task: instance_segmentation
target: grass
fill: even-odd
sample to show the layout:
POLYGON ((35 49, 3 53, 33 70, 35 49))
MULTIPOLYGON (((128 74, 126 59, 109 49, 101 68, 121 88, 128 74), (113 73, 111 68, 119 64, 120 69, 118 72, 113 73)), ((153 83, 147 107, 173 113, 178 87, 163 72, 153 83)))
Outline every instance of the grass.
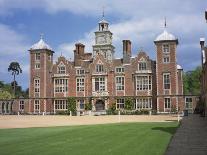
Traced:
POLYGON ((49 127, 45 128, 35 128, 13 129, 0 129, 0 154, 3 155, 9 154, 8 155, 14 154, 17 155, 39 155, 43 154, 48 155, 54 154, 67 155, 77 155, 81 154, 88 155, 110 155, 108 154, 114 155, 118 154, 119 155, 123 154, 124 155, 143 155, 160 155, 164 154, 171 137, 174 133, 179 124, 175 122, 169 122, 167 123, 128 123, 114 124, 82 126, 49 127))

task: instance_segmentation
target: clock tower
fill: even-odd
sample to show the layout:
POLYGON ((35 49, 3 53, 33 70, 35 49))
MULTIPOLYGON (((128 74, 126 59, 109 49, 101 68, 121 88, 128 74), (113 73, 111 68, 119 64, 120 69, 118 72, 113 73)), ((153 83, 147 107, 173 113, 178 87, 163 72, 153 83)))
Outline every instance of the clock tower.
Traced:
POLYGON ((95 57, 98 53, 103 55, 106 60, 108 61, 112 61, 114 56, 114 51, 115 47, 112 44, 112 35, 114 35, 110 31, 108 27, 109 27, 109 23, 104 19, 104 14, 102 20, 97 24, 99 24, 99 28, 98 31, 95 32, 95 45, 93 45, 93 56, 95 57))

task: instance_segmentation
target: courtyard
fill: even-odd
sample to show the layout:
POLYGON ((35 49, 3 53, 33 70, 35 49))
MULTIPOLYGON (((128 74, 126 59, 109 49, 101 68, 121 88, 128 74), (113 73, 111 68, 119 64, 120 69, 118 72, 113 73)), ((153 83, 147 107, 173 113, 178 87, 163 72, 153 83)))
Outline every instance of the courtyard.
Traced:
POLYGON ((0 129, 3 128, 22 128, 37 127, 41 127, 62 126, 66 126, 83 125, 102 124, 117 123, 122 122, 120 123, 139 122, 166 122, 177 121, 178 117, 177 115, 125 115, 117 115, 97 116, 77 116, 47 115, 44 116, 42 115, 2 115, 0 117, 0 129))

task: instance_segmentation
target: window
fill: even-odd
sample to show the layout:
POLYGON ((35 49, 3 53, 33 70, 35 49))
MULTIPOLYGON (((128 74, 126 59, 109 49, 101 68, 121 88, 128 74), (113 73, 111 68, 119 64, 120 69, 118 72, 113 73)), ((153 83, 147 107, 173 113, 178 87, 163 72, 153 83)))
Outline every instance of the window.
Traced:
POLYGON ((116 77, 116 90, 124 90, 124 77, 116 77))
POLYGON ((77 69, 76 72, 77 75, 84 75, 85 74, 85 70, 83 69, 77 69))
POLYGON ((54 89, 55 87, 55 92, 68 92, 68 79, 55 79, 55 83, 53 84, 55 84, 54 89))
POLYGON ((35 59, 36 61, 40 61, 40 53, 35 53, 35 59))
POLYGON ((146 70, 147 69, 147 65, 146 62, 139 62, 139 66, 138 64, 139 68, 139 70, 146 70))
POLYGON ((38 100, 33 101, 35 102, 34 105, 34 109, 35 111, 39 111, 40 109, 40 101, 38 100))
POLYGON ((163 53, 169 53, 170 52, 169 47, 169 45, 168 44, 164 44, 163 47, 163 53))
POLYGON ((124 73, 124 67, 116 67, 115 71, 116 69, 116 73, 124 73))
POLYGON ((185 102, 185 108, 188 109, 192 109, 192 98, 188 97, 186 97, 185 102))
POLYGON ((55 109, 58 110, 67 110, 67 101, 65 100, 55 100, 55 109))
POLYGON ((20 111, 24 111, 24 100, 20 100, 19 105, 19 109, 20 111))
POLYGON ((124 99, 117 99, 116 106, 117 109, 124 109, 124 99))
POLYGON ((84 100, 78 100, 79 109, 82 110, 86 109, 85 108, 84 100))
POLYGON ((136 79, 136 90, 142 91, 143 90, 151 90, 151 76, 137 76, 136 79))
POLYGON ((171 107, 171 102, 170 98, 164 98, 164 103, 165 107, 163 108, 167 109, 170 109, 171 107))
POLYGON ((76 87, 78 92, 83 91, 84 91, 84 78, 77 78, 76 81, 76 87))
POLYGON ((35 69, 40 69, 40 62, 36 62, 35 65, 35 69))
POLYGON ((170 73, 164 73, 163 75, 164 89, 170 89, 170 73))
POLYGON ((140 99, 136 99, 136 109, 149 109, 150 108, 151 110, 152 106, 152 99, 150 98, 138 98, 140 99))
POLYGON ((105 91, 105 77, 98 77, 96 78, 95 79, 95 91, 105 91))
POLYGON ((34 93, 35 97, 40 97, 40 79, 38 78, 39 79, 34 79, 34 92, 35 94, 34 93))
POLYGON ((169 63, 170 62, 170 58, 171 57, 167 56, 163 58, 163 63, 169 63))
POLYGON ((103 65, 98 64, 97 66, 96 64, 96 71, 97 73, 104 72, 104 68, 103 65))
POLYGON ((66 68, 64 64, 63 63, 62 61, 58 66, 57 68, 57 72, 60 74, 65 74, 66 72, 66 68))

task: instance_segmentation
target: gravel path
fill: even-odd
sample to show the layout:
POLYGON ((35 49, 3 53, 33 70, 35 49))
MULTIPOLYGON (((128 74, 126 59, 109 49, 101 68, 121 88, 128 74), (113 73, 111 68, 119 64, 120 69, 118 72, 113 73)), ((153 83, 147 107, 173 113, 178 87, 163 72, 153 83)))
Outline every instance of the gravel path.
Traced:
POLYGON ((39 127, 60 126, 80 125, 99 124, 115 123, 124 122, 162 122, 177 121, 177 116, 175 115, 151 115, 153 116, 145 115, 123 115, 119 117, 118 115, 102 116, 59 116, 55 115, 55 116, 48 115, 44 116, 40 115, 33 116, 35 115, 19 115, 21 116, 13 115, 1 115, 0 118, 0 129, 5 128, 18 128, 39 127))

